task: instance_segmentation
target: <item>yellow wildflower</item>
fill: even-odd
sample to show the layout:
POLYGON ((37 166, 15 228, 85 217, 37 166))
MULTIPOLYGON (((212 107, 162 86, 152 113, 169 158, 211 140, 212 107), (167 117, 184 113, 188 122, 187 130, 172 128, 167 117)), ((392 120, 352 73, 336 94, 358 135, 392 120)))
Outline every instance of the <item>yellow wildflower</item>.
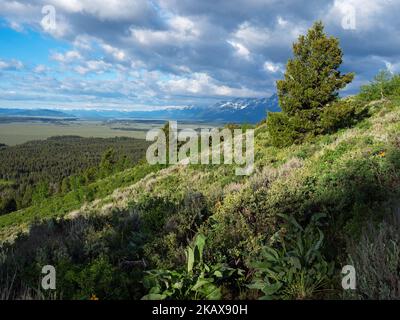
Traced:
POLYGON ((99 300, 99 299, 95 294, 92 294, 91 298, 90 296, 90 300, 99 300))

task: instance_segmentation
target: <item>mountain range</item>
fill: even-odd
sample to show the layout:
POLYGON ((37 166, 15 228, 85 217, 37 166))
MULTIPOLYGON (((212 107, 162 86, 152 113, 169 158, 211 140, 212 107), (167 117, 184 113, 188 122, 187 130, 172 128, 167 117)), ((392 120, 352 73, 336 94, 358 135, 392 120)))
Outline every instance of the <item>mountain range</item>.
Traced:
POLYGON ((278 102, 278 96, 275 94, 268 98, 237 98, 230 100, 222 101, 206 107, 190 106, 179 109, 168 109, 144 111, 95 110, 79 109, 65 111, 46 109, 0 109, 0 117, 40 117, 63 118, 71 118, 91 120, 130 119, 167 120, 178 120, 206 122, 216 122, 257 123, 266 117, 268 111, 276 112, 280 110, 278 102))

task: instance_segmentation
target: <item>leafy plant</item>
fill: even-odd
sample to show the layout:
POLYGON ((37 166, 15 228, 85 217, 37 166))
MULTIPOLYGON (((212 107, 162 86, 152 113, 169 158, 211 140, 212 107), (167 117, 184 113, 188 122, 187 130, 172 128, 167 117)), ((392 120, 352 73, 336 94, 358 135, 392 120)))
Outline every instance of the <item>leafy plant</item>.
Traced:
POLYGON ((397 215, 389 216, 382 222, 378 224, 371 222, 364 229, 360 238, 356 240, 352 240, 348 245, 348 251, 350 260, 350 264, 354 265, 357 272, 357 281, 356 290, 351 292, 345 292, 345 297, 360 299, 389 300, 396 300, 400 299, 400 278, 399 274, 400 266, 400 222, 398 214, 400 209, 397 209, 397 215))
POLYGON ((221 299, 222 295, 221 288, 221 284, 226 280, 236 275, 241 276, 243 271, 239 269, 234 269, 222 264, 217 264, 209 266, 203 261, 203 253, 206 239, 204 235, 198 234, 195 240, 194 246, 188 246, 186 252, 186 260, 187 264, 186 269, 177 271, 165 270, 154 270, 148 271, 143 281, 144 285, 150 292, 141 299, 145 300, 168 299, 203 299, 214 300, 221 299))
POLYGON ((263 260, 252 264, 257 274, 248 288, 260 290, 263 294, 260 299, 303 299, 312 298, 321 289, 326 287, 333 272, 333 263, 328 263, 323 255, 321 251, 323 245, 324 235, 320 229, 320 220, 323 216, 322 214, 313 216, 310 223, 304 228, 298 224, 294 218, 285 215, 281 215, 288 223, 275 235, 276 241, 274 246, 265 246, 262 254, 263 260))

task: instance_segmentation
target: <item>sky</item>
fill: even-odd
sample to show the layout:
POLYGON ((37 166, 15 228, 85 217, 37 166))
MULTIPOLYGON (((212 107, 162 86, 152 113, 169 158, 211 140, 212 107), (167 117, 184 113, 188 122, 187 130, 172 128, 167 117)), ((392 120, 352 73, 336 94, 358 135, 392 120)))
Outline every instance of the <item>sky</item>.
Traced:
POLYGON ((274 93, 276 80, 282 78, 286 62, 291 56, 292 43, 317 20, 323 20, 328 34, 339 38, 344 54, 342 72, 356 72, 355 80, 341 94, 346 95, 356 93, 361 85, 367 83, 381 70, 386 69, 394 74, 400 71, 400 1, 394 0, 165 0, 0 0, 0 107, 17 108, 153 110, 167 108, 180 108, 193 105, 200 106, 238 97, 268 97, 274 93))

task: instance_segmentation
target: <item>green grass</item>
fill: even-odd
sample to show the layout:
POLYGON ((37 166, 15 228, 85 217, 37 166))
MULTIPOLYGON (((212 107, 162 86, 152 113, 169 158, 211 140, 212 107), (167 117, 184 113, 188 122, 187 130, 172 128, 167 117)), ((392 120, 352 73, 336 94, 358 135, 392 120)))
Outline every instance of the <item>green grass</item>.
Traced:
POLYGON ((97 137, 101 138, 122 137, 129 137, 133 138, 144 139, 146 134, 145 131, 133 131, 113 130, 110 126, 104 125, 100 122, 88 121, 87 122, 69 123, 65 125, 46 123, 20 123, 0 124, 0 142, 9 145, 14 145, 21 144, 28 141, 35 140, 42 140, 54 136, 71 135, 75 135, 83 137, 97 137))
POLYGON ((34 220, 47 219, 54 217, 61 217, 68 213, 81 207, 86 201, 84 193, 89 188, 94 190, 94 198, 103 198, 112 193, 117 188, 127 186, 136 182, 143 178, 148 174, 159 170, 163 167, 157 165, 151 166, 147 164, 140 164, 132 168, 93 183, 81 189, 72 191, 64 195, 57 195, 50 198, 46 199, 41 203, 15 212, 0 216, 0 241, 6 239, 11 238, 19 232, 24 231, 34 220))
MULTIPOLYGON (((76 122, 67 122, 63 125, 52 123, 29 122, 11 123, 0 124, 0 142, 10 146, 19 144, 33 140, 42 140, 53 136, 74 135, 85 137, 97 137, 101 138, 124 137, 128 137, 140 139, 145 139, 147 131, 155 127, 160 128, 163 124, 147 122, 134 122, 127 124, 121 124, 117 123, 105 124, 99 121, 80 121, 76 122)), ((185 123, 182 127, 195 129, 204 127, 208 128, 215 127, 215 124, 205 124, 185 123)))
POLYGON ((0 187, 9 187, 14 185, 15 183, 14 181, 8 180, 0 179, 0 187))
MULTIPOLYGON (((29 233, 4 246, 25 262, 23 270, 30 270, 48 261, 55 262, 60 287, 69 291, 67 298, 87 298, 95 292, 101 299, 114 298, 139 298, 143 296, 143 270, 126 271, 121 265, 121 261, 145 261, 148 269, 170 270, 174 274, 179 273, 185 264, 185 248, 201 233, 206 237, 204 260, 209 265, 226 265, 230 268, 244 270, 245 277, 226 281, 221 292, 223 298, 253 299, 259 297, 259 293, 247 289, 247 285, 254 274, 251 263, 261 261, 266 244, 275 248, 282 234, 293 240, 294 249, 298 249, 297 238, 287 234, 287 224, 282 220, 283 216, 292 218, 304 227, 315 217, 322 220, 317 223, 324 235, 322 245, 320 233, 312 230, 301 246, 318 244, 318 256, 336 269, 332 271, 339 276, 342 264, 349 264, 347 244, 348 239, 357 242, 366 223, 377 223, 391 210, 390 201, 399 199, 400 181, 400 104, 394 102, 377 108, 365 122, 369 125, 358 125, 296 145, 284 148, 272 147, 264 125, 257 128, 255 139, 255 170, 250 177, 235 176, 235 165, 195 165, 153 166, 143 163, 66 195, 47 199, 38 205, 0 217, 0 239, 10 239, 29 228, 29 233), (99 285, 91 275, 96 274, 103 277, 104 269, 110 276, 110 283, 99 285), (119 293, 120 287, 135 291, 130 295, 119 293), (79 283, 78 289, 67 284, 79 283), (87 198, 89 188, 94 192, 87 198)), ((287 269, 285 263, 293 263, 292 249, 289 256, 283 255, 274 268, 282 271, 280 282, 285 284, 281 297, 316 298, 338 298, 341 291, 340 282, 334 277, 323 283, 309 283, 295 277, 293 281, 284 273, 287 269)), ((326 266, 317 263, 303 266, 304 275, 314 277, 315 271, 327 279, 326 266)), ((34 284, 37 278, 22 273, 19 278, 34 284)), ((302 261, 304 250, 299 249, 298 259, 302 261)), ((10 254, 9 261, 13 263, 15 257, 10 254)))

